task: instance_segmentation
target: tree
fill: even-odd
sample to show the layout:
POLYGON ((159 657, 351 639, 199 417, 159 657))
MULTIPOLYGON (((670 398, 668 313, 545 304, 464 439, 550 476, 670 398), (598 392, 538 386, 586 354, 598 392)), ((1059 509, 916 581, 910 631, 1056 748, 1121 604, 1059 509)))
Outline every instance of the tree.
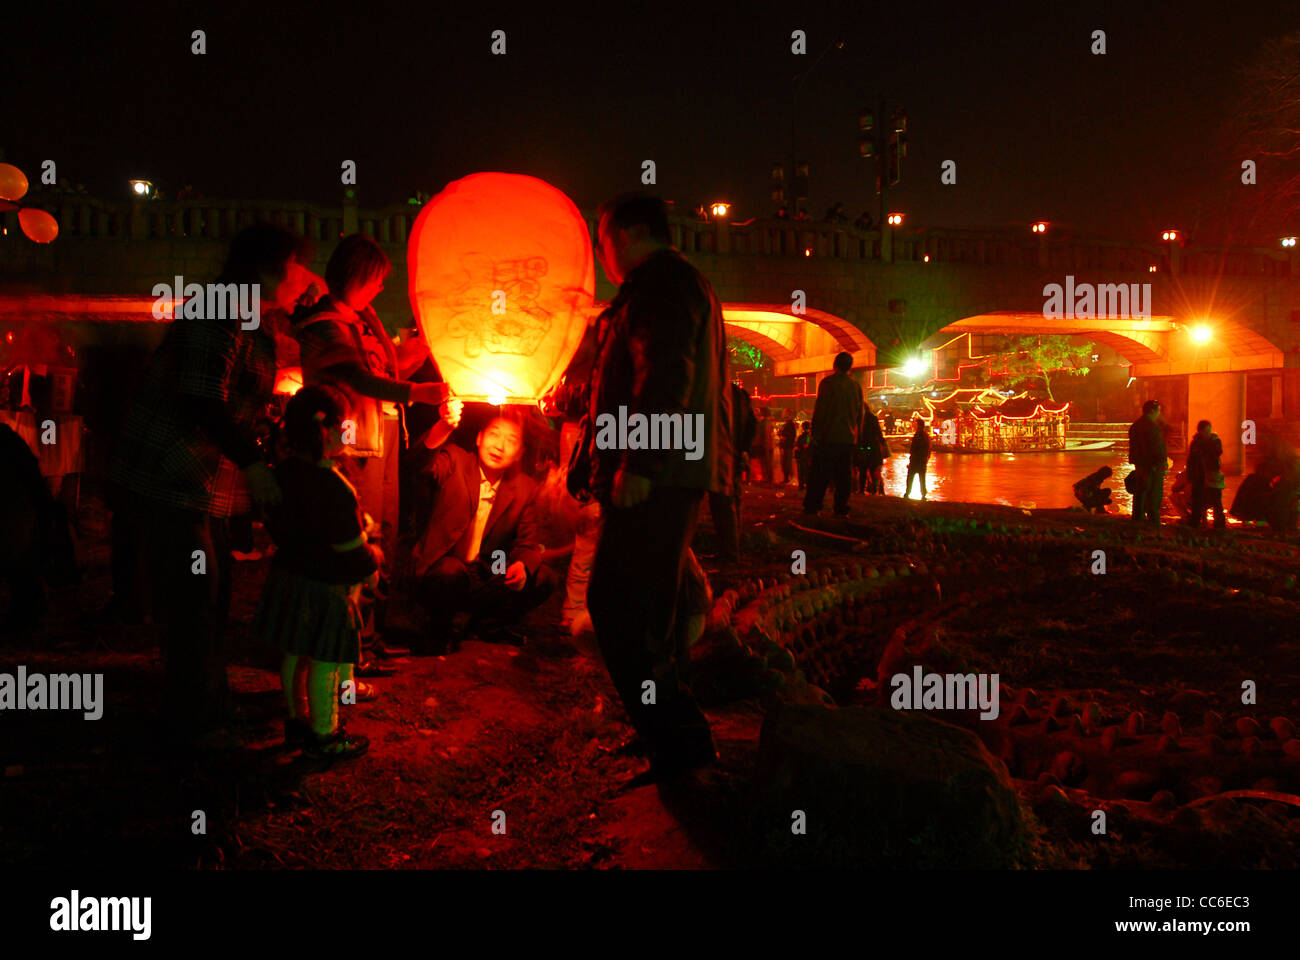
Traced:
POLYGON ((1052 389, 1052 378, 1062 376, 1085 376, 1090 371, 1087 365, 1096 349, 1090 342, 1076 343, 1070 335, 1038 335, 1008 338, 1006 353, 999 356, 1003 370, 1013 386, 1034 385, 1041 382, 1049 400, 1055 400, 1052 389))
POLYGON ((1300 204, 1300 30, 1265 41, 1255 59, 1242 70, 1236 110, 1227 123, 1227 135, 1220 140, 1230 165, 1234 184, 1240 182, 1243 160, 1256 161, 1257 182, 1246 190, 1234 190, 1231 195, 1247 204, 1256 228, 1270 229, 1274 232, 1290 228, 1300 204))

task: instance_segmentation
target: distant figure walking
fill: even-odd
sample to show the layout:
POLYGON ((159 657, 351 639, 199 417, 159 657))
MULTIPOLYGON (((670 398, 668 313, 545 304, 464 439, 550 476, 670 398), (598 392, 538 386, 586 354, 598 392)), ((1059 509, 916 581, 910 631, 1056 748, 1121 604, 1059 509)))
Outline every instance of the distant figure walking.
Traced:
POLYGON ((1101 487, 1101 483, 1110 478, 1114 471, 1108 466, 1104 466, 1074 484, 1073 489, 1075 495, 1086 511, 1104 514, 1111 501, 1111 489, 1101 487))
POLYGON ((931 452, 931 440, 926 422, 918 417, 914 421, 915 430, 910 443, 907 477, 904 498, 910 498, 913 477, 919 477, 921 500, 927 500, 926 473, 927 462, 931 452))
POLYGON ((1219 530, 1227 528, 1222 498, 1226 478, 1220 469, 1223 447, 1221 439, 1212 430, 1212 423, 1202 419, 1197 426, 1197 433, 1189 446, 1187 457, 1186 474, 1191 487, 1191 514, 1188 522, 1194 527, 1199 528, 1203 526, 1206 507, 1212 507, 1214 514, 1214 529, 1219 530))
POLYGON ((812 424, 812 471, 804 506, 804 513, 816 514, 822 507, 827 486, 834 482, 834 511, 837 516, 848 516, 848 503, 851 491, 853 454, 862 420, 863 401, 861 387, 850 375, 852 355, 846 351, 835 356, 833 373, 825 378, 819 386, 812 424))
POLYGON ((1162 408, 1158 401, 1150 400, 1143 405, 1143 414, 1129 428, 1129 461, 1134 465, 1133 520, 1139 522, 1145 519, 1159 526, 1165 473, 1167 468, 1167 448, 1164 434, 1158 422, 1162 408))

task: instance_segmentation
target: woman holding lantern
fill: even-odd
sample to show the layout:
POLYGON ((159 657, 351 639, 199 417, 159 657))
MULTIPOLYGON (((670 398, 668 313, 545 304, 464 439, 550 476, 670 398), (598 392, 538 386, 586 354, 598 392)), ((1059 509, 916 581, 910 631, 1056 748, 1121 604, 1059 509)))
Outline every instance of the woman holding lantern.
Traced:
MULTIPOLYGON (((381 545, 384 556, 392 556, 399 522, 398 452, 407 442, 403 406, 409 403, 444 405, 451 393, 446 383, 415 383, 401 378, 420 364, 405 355, 402 359, 371 305, 392 268, 388 257, 375 241, 357 233, 342 240, 329 259, 325 274, 328 293, 309 313, 295 320, 293 331, 300 345, 304 385, 328 384, 341 390, 348 403, 344 424, 342 470, 357 491, 362 510, 370 516, 376 528, 372 542, 381 545)), ((366 629, 380 655, 406 653, 375 640, 373 619, 366 629)), ((392 669, 362 667, 361 676, 392 674, 392 669)))

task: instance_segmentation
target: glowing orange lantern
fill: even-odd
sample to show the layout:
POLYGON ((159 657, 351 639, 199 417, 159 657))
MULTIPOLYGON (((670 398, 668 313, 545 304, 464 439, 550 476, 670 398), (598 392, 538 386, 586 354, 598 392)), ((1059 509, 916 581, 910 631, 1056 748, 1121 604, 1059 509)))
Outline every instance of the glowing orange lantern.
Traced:
POLYGON ((45 211, 31 208, 25 208, 20 210, 18 215, 21 228, 27 237, 37 243, 50 243, 57 237, 59 229, 57 221, 52 215, 45 211))
POLYGON ((300 367, 283 367, 278 369, 273 391, 276 395, 293 396, 303 387, 303 375, 300 367))
POLYGON ((27 192, 29 183, 25 175, 18 167, 8 164, 0 163, 0 198, 12 201, 16 201, 22 198, 27 192))
POLYGON ((581 341, 594 298, 594 260, 587 224, 572 201, 561 191, 534 177, 493 172, 475 174, 453 182, 424 206, 415 223, 407 249, 411 304, 424 338, 457 397, 494 402, 537 402, 558 381, 581 341))

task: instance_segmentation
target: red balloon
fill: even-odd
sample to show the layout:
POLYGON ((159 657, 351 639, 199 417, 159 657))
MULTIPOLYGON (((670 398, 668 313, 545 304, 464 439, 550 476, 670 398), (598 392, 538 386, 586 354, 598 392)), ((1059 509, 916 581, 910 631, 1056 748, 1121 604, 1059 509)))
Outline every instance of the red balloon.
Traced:
POLYGON ((28 192, 28 181, 24 173, 18 168, 9 164, 0 163, 0 198, 13 201, 19 200, 28 192))
POLYGON ((19 211, 19 219, 22 230, 28 238, 38 243, 50 243, 57 237, 59 230, 58 222, 52 215, 45 211, 31 208, 26 208, 19 211))

